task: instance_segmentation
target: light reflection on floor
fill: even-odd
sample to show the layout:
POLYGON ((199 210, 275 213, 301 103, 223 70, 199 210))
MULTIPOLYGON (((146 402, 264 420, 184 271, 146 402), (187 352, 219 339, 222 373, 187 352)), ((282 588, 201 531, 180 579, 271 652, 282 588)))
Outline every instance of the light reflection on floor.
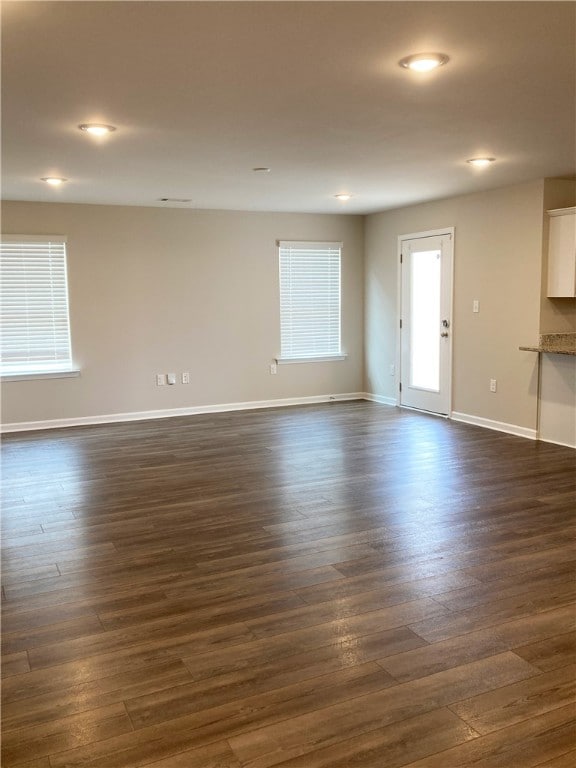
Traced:
MULTIPOLYGON (((352 427, 349 423, 327 420, 314 412, 302 415, 301 431, 290 421, 284 432, 279 424, 275 437, 274 462, 265 469, 282 488, 283 496, 306 516, 317 520, 318 528, 339 522, 339 534, 352 533, 358 528, 357 516, 367 514, 373 519, 375 528, 388 528, 397 547, 417 551, 434 544, 442 544, 450 539, 444 524, 446 509, 459 500, 462 491, 458 475, 451 470, 455 463, 454 446, 446 420, 403 412, 403 418, 386 433, 387 445, 374 447, 370 440, 366 440, 366 448, 353 455, 344 449, 352 427), (301 488, 307 477, 310 481, 304 497, 301 488), (395 457, 400 454, 406 464, 400 465, 395 457), (338 483, 338 476, 355 478, 338 483), (357 505, 361 489, 362 506, 357 505), (293 493, 292 485, 300 487, 293 493), (301 444, 306 434, 306 445, 301 444)), ((286 525, 286 533, 294 526, 286 525)))

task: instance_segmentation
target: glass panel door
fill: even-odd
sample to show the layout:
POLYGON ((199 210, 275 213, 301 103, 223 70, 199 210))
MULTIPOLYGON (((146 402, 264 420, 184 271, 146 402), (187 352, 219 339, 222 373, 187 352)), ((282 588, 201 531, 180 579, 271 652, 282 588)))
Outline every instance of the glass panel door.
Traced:
POLYGON ((410 386, 438 392, 440 387, 440 337, 438 331, 441 322, 440 313, 441 250, 415 251, 410 261, 411 294, 410 301, 410 326, 411 336, 410 355, 411 359, 410 372, 410 386))
POLYGON ((450 413, 451 357, 452 244, 451 232, 440 235, 423 236, 404 240, 401 244, 401 288, 400 405, 443 414, 450 413))

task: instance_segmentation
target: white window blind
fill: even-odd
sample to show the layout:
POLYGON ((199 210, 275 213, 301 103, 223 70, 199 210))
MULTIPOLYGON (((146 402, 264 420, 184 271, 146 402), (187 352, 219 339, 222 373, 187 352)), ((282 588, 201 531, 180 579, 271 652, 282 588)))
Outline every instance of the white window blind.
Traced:
POLYGON ((341 356, 341 243, 299 242, 279 241, 281 345, 281 360, 292 360, 341 356))
POLYGON ((3 235, 0 242, 0 374, 23 374, 46 373, 70 370, 72 365, 69 320, 65 238, 52 236, 11 236, 3 235))

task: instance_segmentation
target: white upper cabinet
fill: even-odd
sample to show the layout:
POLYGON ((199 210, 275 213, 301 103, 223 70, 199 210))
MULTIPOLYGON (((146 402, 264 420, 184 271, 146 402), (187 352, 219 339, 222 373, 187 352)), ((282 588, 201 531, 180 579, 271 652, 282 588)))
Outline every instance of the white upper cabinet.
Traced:
POLYGON ((547 211, 550 217, 548 265, 547 297, 576 297, 576 207, 547 211))

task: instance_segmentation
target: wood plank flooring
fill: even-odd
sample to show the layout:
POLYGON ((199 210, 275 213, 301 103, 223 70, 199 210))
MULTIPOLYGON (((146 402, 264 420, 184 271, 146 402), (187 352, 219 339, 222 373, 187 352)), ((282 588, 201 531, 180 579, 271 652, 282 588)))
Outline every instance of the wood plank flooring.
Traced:
POLYGON ((3 767, 8 768, 271 768, 564 768, 576 762, 575 700, 576 664, 574 515, 576 500, 576 453, 572 450, 361 401, 7 435, 3 441, 3 767))

